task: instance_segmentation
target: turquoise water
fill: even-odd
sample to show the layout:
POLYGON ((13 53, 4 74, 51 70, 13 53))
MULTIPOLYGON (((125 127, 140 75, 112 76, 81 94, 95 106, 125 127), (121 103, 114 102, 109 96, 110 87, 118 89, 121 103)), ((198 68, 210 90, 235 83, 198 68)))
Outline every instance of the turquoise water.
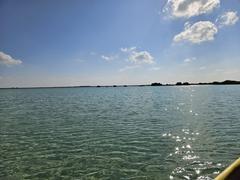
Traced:
POLYGON ((107 88, 76 88, 22 89, 0 90, 0 179, 12 178, 17 179, 164 179, 212 179, 232 161, 240 156, 240 86, 188 86, 184 87, 129 87, 107 88))

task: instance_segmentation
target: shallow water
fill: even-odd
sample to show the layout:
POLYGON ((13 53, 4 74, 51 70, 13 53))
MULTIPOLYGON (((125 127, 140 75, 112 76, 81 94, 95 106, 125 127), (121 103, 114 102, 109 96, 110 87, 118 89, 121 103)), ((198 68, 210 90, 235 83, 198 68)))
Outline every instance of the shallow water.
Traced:
POLYGON ((164 179, 212 179, 232 161, 239 157, 240 153, 240 86, 188 86, 184 87, 129 87, 107 88, 69 88, 0 90, 0 179, 12 178, 21 179, 164 179))

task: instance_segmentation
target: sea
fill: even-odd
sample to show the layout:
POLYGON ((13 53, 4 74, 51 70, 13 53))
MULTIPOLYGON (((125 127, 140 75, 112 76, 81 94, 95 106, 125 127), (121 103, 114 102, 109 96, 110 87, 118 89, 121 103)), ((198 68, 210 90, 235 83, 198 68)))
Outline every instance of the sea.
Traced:
POLYGON ((240 156, 240 85, 204 85, 200 86, 120 87, 105 87, 95 88, 91 87, 73 88, 46 88, 24 89, 0 89, 0 179, 57 179, 67 179, 136 180, 170 180, 187 179, 206 180, 213 179, 230 164, 240 156))

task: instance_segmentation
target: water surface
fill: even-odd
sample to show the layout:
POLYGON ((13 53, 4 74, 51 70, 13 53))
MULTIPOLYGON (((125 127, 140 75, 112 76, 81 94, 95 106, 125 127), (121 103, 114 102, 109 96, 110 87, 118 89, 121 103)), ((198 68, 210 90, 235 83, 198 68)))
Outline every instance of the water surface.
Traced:
POLYGON ((239 157, 240 153, 240 86, 187 86, 183 87, 129 87, 107 88, 66 88, 32 89, 12 89, 0 90, 0 179, 14 178, 19 179, 164 179, 212 179, 232 161, 239 157))

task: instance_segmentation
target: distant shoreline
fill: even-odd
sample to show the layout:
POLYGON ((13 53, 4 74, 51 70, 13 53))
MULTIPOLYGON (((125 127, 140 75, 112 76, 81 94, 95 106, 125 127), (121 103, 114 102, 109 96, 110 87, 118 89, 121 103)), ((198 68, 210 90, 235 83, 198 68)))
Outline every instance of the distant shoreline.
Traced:
POLYGON ((240 81, 230 80, 224 80, 226 81, 219 82, 217 81, 205 83, 200 82, 198 83, 180 82, 175 83, 177 84, 164 84, 155 82, 150 84, 136 85, 107 85, 99 86, 101 85, 93 86, 63 86, 43 87, 16 87, 0 88, 1 89, 38 89, 55 88, 93 88, 110 87, 137 87, 154 86, 182 86, 199 85, 240 85, 240 81))

